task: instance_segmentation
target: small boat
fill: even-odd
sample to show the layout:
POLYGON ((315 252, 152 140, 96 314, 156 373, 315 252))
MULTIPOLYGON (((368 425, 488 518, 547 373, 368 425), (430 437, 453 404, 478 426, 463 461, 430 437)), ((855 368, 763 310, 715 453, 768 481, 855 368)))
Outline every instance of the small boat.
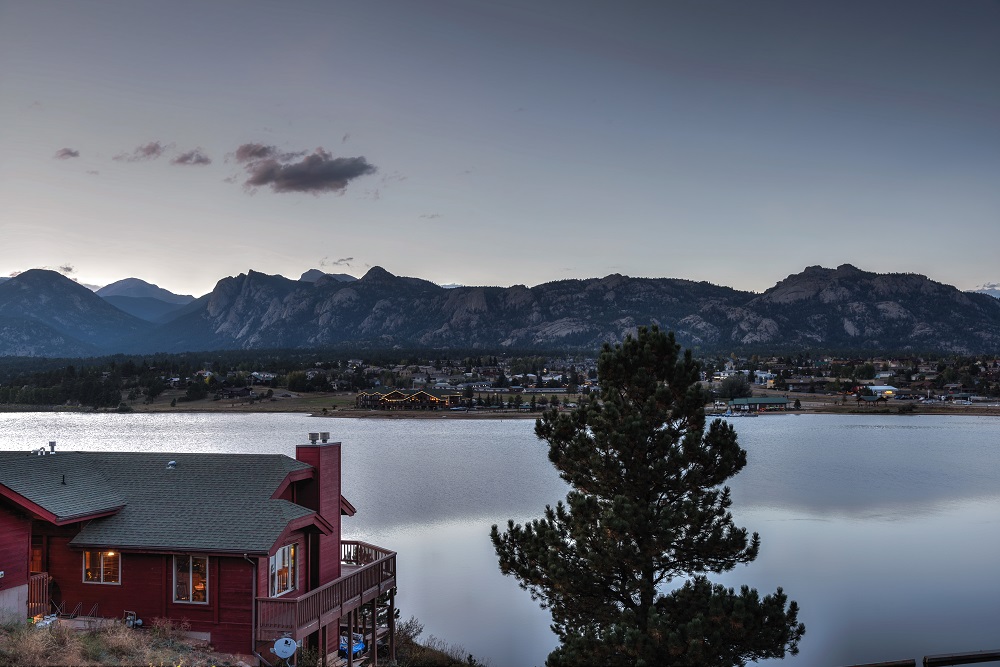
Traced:
MULTIPOLYGON (((353 640, 352 654, 355 656, 364 652, 365 648, 364 638, 362 634, 356 633, 352 634, 353 640)), ((341 635, 339 645, 339 654, 346 658, 348 654, 348 639, 346 635, 341 635)))

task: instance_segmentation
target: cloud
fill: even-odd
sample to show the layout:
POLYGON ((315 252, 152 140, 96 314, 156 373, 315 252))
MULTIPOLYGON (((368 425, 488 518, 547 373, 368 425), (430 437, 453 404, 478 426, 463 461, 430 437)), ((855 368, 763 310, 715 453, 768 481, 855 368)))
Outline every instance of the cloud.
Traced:
POLYGON ((180 165, 206 165, 211 164, 212 160, 203 153, 201 148, 197 148, 181 154, 171 160, 171 164, 180 165))
POLYGON ((21 271, 12 271, 7 277, 12 278, 16 277, 22 273, 21 271))
POLYGON ((341 143, 347 143, 350 138, 350 133, 346 133, 342 136, 341 143))
POLYGON ((439 213, 431 213, 427 214, 422 214, 418 217, 421 219, 432 220, 441 218, 443 215, 439 213))
POLYGON ((247 143, 238 147, 235 153, 235 158, 237 162, 243 163, 270 158, 275 154, 277 149, 274 147, 256 143, 247 143))
POLYGON ((306 155, 308 151, 286 152, 281 152, 277 147, 258 143, 248 143, 239 146, 233 155, 236 161, 243 164, 251 164, 268 159, 275 159, 283 162, 287 162, 306 155))
POLYGON ((332 266, 351 266, 351 262, 355 259, 352 257, 348 257, 346 258, 341 258, 334 261, 329 264, 332 266))
POLYGON ((70 274, 75 271, 75 267, 69 264, 65 264, 58 267, 59 271, 66 274, 70 274))
POLYGON ((130 162, 154 160, 160 157, 171 145, 162 143, 158 141, 154 141, 144 145, 139 146, 130 153, 121 153, 113 157, 113 160, 130 162))
POLYGON ((97 170, 88 170, 86 173, 90 175, 98 175, 101 173, 97 170))
POLYGON ((57 159, 62 159, 62 160, 79 157, 80 155, 79 151, 69 148, 63 148, 55 152, 54 157, 57 159))
POLYGON ((246 144, 237 149, 236 159, 244 164, 248 177, 244 184, 250 190, 267 185, 275 192, 305 192, 315 194, 326 192, 342 192, 350 181, 361 176, 375 173, 377 169, 362 156, 334 158, 332 154, 320 147, 297 162, 290 162, 301 154, 278 154, 274 147, 257 144, 246 144))

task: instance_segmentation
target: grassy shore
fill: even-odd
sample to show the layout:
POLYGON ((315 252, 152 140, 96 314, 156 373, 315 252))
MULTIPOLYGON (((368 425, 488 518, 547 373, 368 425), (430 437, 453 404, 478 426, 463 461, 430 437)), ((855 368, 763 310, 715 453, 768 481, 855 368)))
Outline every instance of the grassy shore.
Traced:
MULTIPOLYGON (((167 390, 151 404, 143 404, 140 400, 128 405, 135 413, 158 413, 205 412, 234 414, 253 413, 305 413, 320 417, 402 419, 537 419, 541 411, 532 412, 509 409, 487 409, 464 411, 441 410, 429 411, 384 411, 355 408, 355 394, 348 392, 299 394, 277 389, 273 398, 260 400, 234 399, 183 401, 185 392, 181 390, 167 390)), ((801 405, 800 409, 788 411, 800 414, 880 414, 1000 416, 1000 400, 964 405, 941 402, 898 401, 893 399, 879 406, 858 405, 855 399, 820 394, 769 392, 755 391, 755 395, 784 396, 793 401, 797 398, 801 405)), ((92 411, 87 408, 46 406, 2 405, 0 411, 92 411)), ((560 395, 560 400, 579 400, 578 396, 560 395)), ((711 415, 725 410, 713 410, 710 406, 705 409, 711 415)))

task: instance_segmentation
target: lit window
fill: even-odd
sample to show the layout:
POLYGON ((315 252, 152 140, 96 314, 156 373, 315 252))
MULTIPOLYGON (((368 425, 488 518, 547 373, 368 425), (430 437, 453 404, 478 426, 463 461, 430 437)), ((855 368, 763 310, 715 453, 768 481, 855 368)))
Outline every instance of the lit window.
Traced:
POLYGON ((297 545, 293 544, 282 547, 269 560, 270 597, 276 597, 296 589, 297 557, 297 545))
POLYGON ((174 601, 187 603, 208 604, 208 557, 174 555, 174 601))
POLYGON ((120 584, 121 564, 121 556, 119 552, 113 551, 84 551, 83 577, 84 583, 112 584, 120 584))

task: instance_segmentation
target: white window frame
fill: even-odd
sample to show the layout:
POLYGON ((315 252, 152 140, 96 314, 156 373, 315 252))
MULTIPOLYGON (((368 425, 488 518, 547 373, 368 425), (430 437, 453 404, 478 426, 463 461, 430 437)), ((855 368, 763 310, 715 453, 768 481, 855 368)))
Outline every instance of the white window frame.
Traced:
POLYGON ((275 555, 269 558, 269 589, 270 597, 279 597, 297 589, 298 563, 298 557, 299 551, 297 542, 283 546, 276 551, 275 555), (290 572, 288 578, 288 587, 281 590, 277 590, 277 576, 278 566, 285 562, 287 562, 290 572))
POLYGON ((122 554, 113 550, 102 551, 94 550, 85 550, 82 555, 82 572, 81 574, 83 583, 102 585, 121 585, 121 576, 122 554), (116 581, 104 581, 104 559, 106 555, 117 556, 117 562, 118 566, 117 570, 116 581), (97 570, 100 574, 100 580, 88 580, 86 575, 87 571, 87 554, 97 554, 99 559, 97 570))
POLYGON ((209 556, 205 556, 176 554, 173 557, 173 602, 179 604, 192 604, 205 605, 209 604, 209 556), (193 559, 202 559, 205 563, 204 569, 205 577, 205 601, 198 601, 191 599, 185 600, 177 598, 178 570, 177 565, 178 559, 186 559, 188 563, 187 574, 187 580, 188 594, 189 598, 193 598, 194 586, 194 578, 193 559))

